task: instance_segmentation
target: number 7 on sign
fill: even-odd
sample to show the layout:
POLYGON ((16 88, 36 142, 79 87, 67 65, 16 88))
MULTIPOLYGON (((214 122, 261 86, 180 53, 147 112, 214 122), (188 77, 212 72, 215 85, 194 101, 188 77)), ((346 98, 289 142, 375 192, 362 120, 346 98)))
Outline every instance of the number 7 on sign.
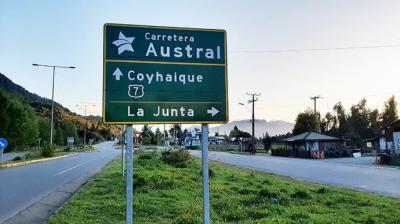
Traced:
POLYGON ((135 85, 129 85, 128 90, 128 95, 133 98, 140 98, 144 96, 144 89, 143 85, 139 85, 133 84, 135 85))

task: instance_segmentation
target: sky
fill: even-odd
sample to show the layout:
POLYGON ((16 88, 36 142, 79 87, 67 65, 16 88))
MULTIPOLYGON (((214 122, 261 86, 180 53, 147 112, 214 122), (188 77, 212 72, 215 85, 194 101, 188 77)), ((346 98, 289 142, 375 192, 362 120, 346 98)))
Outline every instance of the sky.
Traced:
POLYGON ((29 1, 1 0, 0 5, 0 72, 28 90, 44 97, 51 98, 51 80, 52 72, 51 68, 33 67, 32 63, 75 66, 76 69, 57 69, 55 83, 55 100, 75 112, 83 114, 82 104, 97 105, 88 107, 88 114, 101 115, 102 85, 102 51, 103 23, 113 23, 223 29, 227 30, 228 54, 228 79, 230 120, 249 119, 251 115, 246 107, 238 104, 249 99, 246 93, 261 93, 255 107, 256 119, 295 121, 297 114, 314 105, 309 96, 319 95, 324 97, 317 102, 317 109, 323 114, 331 110, 335 103, 341 101, 347 109, 365 96, 369 107, 381 109, 385 100, 392 95, 400 97, 400 1, 394 0, 331 0, 221 1, 65 1, 29 1))

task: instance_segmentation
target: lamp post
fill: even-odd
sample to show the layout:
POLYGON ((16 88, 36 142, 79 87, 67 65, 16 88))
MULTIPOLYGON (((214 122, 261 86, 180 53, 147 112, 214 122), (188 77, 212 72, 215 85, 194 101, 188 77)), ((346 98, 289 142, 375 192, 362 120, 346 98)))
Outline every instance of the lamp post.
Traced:
POLYGON ((58 68, 64 68, 75 69, 75 67, 73 66, 64 66, 50 65, 36 64, 32 64, 33 66, 48 67, 53 68, 52 88, 52 96, 51 113, 51 122, 50 139, 50 145, 54 144, 53 143, 53 132, 54 114, 54 89, 55 73, 55 69, 58 68))
MULTIPOLYGON (((93 104, 84 104, 84 117, 85 121, 84 130, 84 135, 83 148, 85 148, 86 144, 86 136, 87 122, 87 118, 86 114, 87 110, 87 106, 91 106, 93 107, 97 105, 93 104)), ((79 107, 79 105, 75 105, 78 107, 79 107)))

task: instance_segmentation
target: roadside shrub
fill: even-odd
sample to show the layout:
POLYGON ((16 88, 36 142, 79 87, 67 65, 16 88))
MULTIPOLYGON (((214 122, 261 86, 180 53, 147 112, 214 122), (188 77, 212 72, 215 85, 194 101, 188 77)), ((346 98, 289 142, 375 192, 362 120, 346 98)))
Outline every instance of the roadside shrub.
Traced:
POLYGON ((22 157, 21 156, 17 156, 15 157, 14 157, 12 161, 18 161, 22 160, 22 157))
MULTIPOLYGON (((208 171, 210 172, 208 172, 209 174, 210 179, 211 178, 215 176, 215 173, 210 167, 208 171)), ((200 174, 200 176, 203 176, 203 172, 201 169, 200 174)))
POLYGON ((271 191, 266 188, 261 189, 258 193, 258 196, 261 197, 272 198, 279 197, 279 194, 277 192, 271 191))
POLYGON ((328 189, 324 187, 320 187, 322 188, 319 188, 316 192, 320 194, 323 194, 328 193, 328 189))
POLYGON ((48 145, 44 145, 41 149, 41 155, 44 157, 53 157, 56 149, 56 146, 55 145, 51 145, 47 144, 48 145))
POLYGON ((138 159, 143 160, 149 160, 153 158, 154 154, 155 153, 141 153, 138 155, 138 159))
POLYGON ((306 199, 310 199, 311 197, 311 196, 308 191, 302 190, 296 190, 291 196, 291 198, 306 199))
POLYGON ((161 160, 166 163, 170 165, 172 165, 178 168, 183 168, 187 167, 189 161, 191 157, 190 158, 190 154, 187 150, 183 149, 179 149, 177 150, 171 150, 163 151, 161 154, 161 160))
POLYGON ((133 185, 135 189, 140 188, 144 186, 145 186, 146 183, 145 178, 139 175, 135 174, 133 174, 133 183, 134 183, 133 185))
POLYGON ((28 152, 26 153, 25 153, 23 157, 25 160, 29 160, 34 159, 39 157, 39 153, 37 152, 28 152))

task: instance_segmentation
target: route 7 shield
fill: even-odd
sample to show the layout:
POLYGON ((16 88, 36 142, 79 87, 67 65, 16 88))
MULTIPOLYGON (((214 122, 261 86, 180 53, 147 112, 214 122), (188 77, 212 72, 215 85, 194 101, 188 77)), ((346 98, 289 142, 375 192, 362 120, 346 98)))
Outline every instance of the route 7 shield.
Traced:
POLYGON ((133 98, 140 98, 144 96, 144 89, 143 85, 139 85, 135 84, 133 85, 129 85, 128 88, 128 95, 133 98))

